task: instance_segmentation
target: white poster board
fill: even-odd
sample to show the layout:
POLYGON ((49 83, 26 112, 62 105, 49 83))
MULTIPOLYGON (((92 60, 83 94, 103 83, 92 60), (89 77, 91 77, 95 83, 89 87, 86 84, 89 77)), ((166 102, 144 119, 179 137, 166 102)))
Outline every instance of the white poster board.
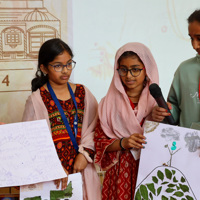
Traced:
POLYGON ((48 181, 66 177, 66 173, 64 171, 56 151, 49 128, 47 124, 46 120, 37 120, 39 121, 34 121, 1 125, 0 126, 0 187, 16 186, 48 181))
POLYGON ((193 200, 199 200, 200 194, 200 183, 199 185, 200 175, 199 171, 200 163, 200 153, 198 148, 200 147, 200 131, 197 130, 162 124, 147 121, 145 124, 145 128, 144 135, 147 139, 146 138, 147 143, 144 148, 141 152, 140 162, 135 194, 135 200, 144 199, 176 200, 180 199, 193 200))
POLYGON ((20 200, 60 200, 64 199, 71 200, 82 200, 83 198, 82 185, 82 178, 81 173, 75 173, 77 174, 72 174, 68 176, 68 185, 66 189, 65 190, 61 190, 61 184, 59 189, 56 189, 56 187, 53 181, 36 184, 29 185, 23 186, 20 187, 20 200))

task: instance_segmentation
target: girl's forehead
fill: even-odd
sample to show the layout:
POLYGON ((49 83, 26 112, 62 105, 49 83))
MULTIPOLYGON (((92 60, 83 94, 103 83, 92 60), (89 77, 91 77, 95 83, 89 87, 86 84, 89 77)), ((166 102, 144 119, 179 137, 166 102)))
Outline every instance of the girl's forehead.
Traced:
POLYGON ((142 63, 143 64, 142 60, 138 57, 140 56, 134 55, 132 56, 123 57, 119 60, 119 64, 126 62, 133 62, 142 63))
POLYGON ((196 21, 192 21, 194 22, 189 23, 188 27, 189 31, 190 33, 190 31, 195 32, 199 32, 200 30, 200 22, 196 21))
POLYGON ((71 60, 71 56, 67 51, 63 51, 63 52, 56 56, 53 61, 56 62, 65 62, 71 60))

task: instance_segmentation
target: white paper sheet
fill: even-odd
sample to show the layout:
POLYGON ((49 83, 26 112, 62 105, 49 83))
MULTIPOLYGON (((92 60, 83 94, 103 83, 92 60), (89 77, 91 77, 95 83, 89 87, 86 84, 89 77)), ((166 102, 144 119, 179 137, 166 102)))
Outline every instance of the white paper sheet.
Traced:
POLYGON ((145 122, 145 130, 144 134, 147 139, 147 144, 145 145, 145 149, 141 149, 141 154, 139 168, 136 190, 135 200, 140 199, 141 196, 144 199, 153 199, 176 200, 180 199, 195 200, 199 200, 200 194, 199 185, 200 175, 199 171, 200 163, 200 153, 199 149, 200 145, 200 131, 192 129, 152 122, 145 122))
POLYGON ((38 199, 45 200, 60 200, 64 199, 73 200, 81 200, 83 199, 82 184, 82 178, 81 173, 75 173, 77 174, 72 174, 68 176, 68 187, 70 187, 66 190, 64 190, 65 195, 63 195, 63 191, 61 191, 61 184, 59 189, 56 189, 56 187, 53 181, 36 184, 29 185, 23 186, 20 187, 20 200, 26 200, 24 199, 29 198, 32 200, 40 200, 38 199))
POLYGON ((48 181, 60 178, 66 177, 66 173, 64 171, 60 161, 57 154, 46 120, 40 120, 36 121, 0 125, 0 187, 15 186, 23 185, 41 182, 48 181))

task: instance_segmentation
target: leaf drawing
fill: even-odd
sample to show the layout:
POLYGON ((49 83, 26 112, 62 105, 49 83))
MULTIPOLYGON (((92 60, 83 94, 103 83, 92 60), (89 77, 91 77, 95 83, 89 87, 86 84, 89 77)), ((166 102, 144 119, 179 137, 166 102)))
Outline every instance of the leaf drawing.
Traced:
POLYGON ((140 192, 142 196, 144 199, 144 200, 148 200, 148 191, 146 187, 147 186, 141 185, 140 188, 140 192))
POLYGON ((154 183, 158 183, 158 181, 157 177, 153 176, 152 179, 154 183))
POLYGON ((164 178, 164 174, 159 170, 158 169, 157 175, 159 179, 163 181, 164 178))
POLYGON ((147 184, 148 189, 155 195, 155 188, 153 183, 149 183, 151 184, 147 184))
POLYGON ((158 197, 162 189, 162 186, 160 186, 157 190, 157 195, 158 197))
POLYGON ((189 192, 189 187, 186 185, 179 184, 180 187, 183 192, 189 192))
POLYGON ((165 168, 165 173, 167 178, 171 180, 172 176, 172 173, 169 169, 165 168))
POLYGON ((184 195, 183 192, 178 191, 173 194, 174 195, 178 197, 182 197, 184 195))

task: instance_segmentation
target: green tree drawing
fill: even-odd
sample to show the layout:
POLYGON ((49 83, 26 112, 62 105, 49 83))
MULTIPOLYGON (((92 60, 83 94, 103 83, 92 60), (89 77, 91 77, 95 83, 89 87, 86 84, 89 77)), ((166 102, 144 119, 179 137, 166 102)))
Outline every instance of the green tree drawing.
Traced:
POLYGON ((73 194, 72 191, 73 190, 72 185, 72 183, 71 180, 69 184, 68 184, 66 189, 64 190, 50 191, 50 200, 57 200, 67 198, 71 198, 73 194))

